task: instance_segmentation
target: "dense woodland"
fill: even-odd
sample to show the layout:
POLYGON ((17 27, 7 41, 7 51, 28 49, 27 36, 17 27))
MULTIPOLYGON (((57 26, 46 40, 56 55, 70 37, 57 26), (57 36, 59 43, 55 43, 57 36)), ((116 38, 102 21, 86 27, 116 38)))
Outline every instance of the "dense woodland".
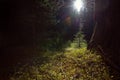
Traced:
POLYGON ((0 80, 64 80, 87 80, 85 79, 92 80, 119 80, 120 78, 120 34, 119 19, 120 15, 119 10, 119 0, 84 0, 86 3, 86 10, 83 14, 79 15, 73 10, 71 6, 72 4, 72 0, 18 0, 2 0, 0 3, 0 8, 1 12, 0 19, 1 19, 0 28, 0 80), (92 7, 86 2, 91 2, 96 4, 92 7), (84 24, 82 28, 79 27, 82 21, 84 24), (82 16, 83 18, 79 17, 82 16), (98 73, 95 72, 98 71, 98 73))

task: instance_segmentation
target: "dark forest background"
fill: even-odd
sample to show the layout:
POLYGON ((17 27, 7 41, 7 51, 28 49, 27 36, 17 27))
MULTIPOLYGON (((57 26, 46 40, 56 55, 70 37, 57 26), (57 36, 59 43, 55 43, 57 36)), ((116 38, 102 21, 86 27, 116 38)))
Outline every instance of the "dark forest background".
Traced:
MULTIPOLYGON (((2 0, 0 2, 0 55, 0 63, 1 75, 7 71, 8 69, 9 71, 9 66, 14 66, 17 62, 22 60, 29 56, 30 57, 38 53, 38 51, 44 51, 51 50, 49 51, 61 50, 66 46, 68 41, 74 39, 76 33, 78 32, 79 28, 74 21, 75 21, 76 16, 72 14, 72 11, 67 6, 71 4, 66 0, 65 7, 63 8, 59 8, 63 5, 60 4, 63 2, 58 2, 46 0, 42 1, 42 0, 2 0), (64 14, 64 16, 60 15, 64 14)), ((109 58, 108 62, 117 70, 119 71, 120 69, 120 33, 120 29, 119 25, 120 25, 119 21, 120 17, 119 10, 119 1, 109 0, 109 7, 106 8, 108 9, 103 10, 99 10, 102 5, 101 3, 100 6, 96 6, 96 11, 94 16, 92 12, 85 16, 87 19, 83 32, 86 40, 89 45, 89 49, 94 48, 96 48, 96 46, 101 46, 103 52, 102 52, 106 59, 109 58), (95 19, 92 17, 96 16, 95 19), (95 29, 93 28, 96 27, 95 29), (93 36, 92 38, 90 37, 93 36)), ((100 0, 96 1, 96 5, 99 5, 99 1, 100 0)))

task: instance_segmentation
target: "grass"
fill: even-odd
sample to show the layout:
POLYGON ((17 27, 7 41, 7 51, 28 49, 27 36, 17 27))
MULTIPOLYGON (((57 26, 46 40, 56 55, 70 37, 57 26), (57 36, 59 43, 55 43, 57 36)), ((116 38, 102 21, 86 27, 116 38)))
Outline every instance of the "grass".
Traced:
POLYGON ((75 49, 75 48, 68 48, 63 52, 56 52, 55 55, 49 56, 49 61, 44 62, 43 64, 39 64, 39 60, 38 58, 34 58, 33 61, 34 64, 30 65, 25 65, 21 67, 17 70, 10 76, 10 80, 112 80, 112 77, 114 76, 110 76, 109 73, 108 68, 102 60, 101 56, 97 54, 95 53, 97 52, 91 52, 87 50, 86 49, 86 48, 75 49))

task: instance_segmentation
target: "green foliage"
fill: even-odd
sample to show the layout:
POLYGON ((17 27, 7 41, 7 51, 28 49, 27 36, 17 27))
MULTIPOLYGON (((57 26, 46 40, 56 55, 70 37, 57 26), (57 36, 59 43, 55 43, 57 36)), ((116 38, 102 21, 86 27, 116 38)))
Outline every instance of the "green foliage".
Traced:
POLYGON ((100 55, 96 55, 96 53, 91 52, 87 50, 85 49, 87 48, 80 48, 82 49, 77 49, 66 51, 65 50, 64 54, 62 53, 58 53, 55 55, 50 57, 50 61, 45 63, 41 65, 37 64, 37 63, 34 65, 28 65, 24 67, 21 67, 17 72, 16 70, 15 74, 10 77, 10 80, 112 80, 109 74, 108 69, 104 62, 103 62, 101 57, 100 55))
POLYGON ((52 30, 49 34, 48 32, 49 36, 51 36, 53 37, 49 37, 44 40, 42 46, 42 50, 47 51, 59 51, 63 49, 63 46, 64 42, 62 37, 60 36, 62 35, 57 32, 54 32, 53 34, 52 30))
POLYGON ((78 32, 75 36, 75 37, 72 43, 71 42, 71 47, 75 48, 86 47, 87 45, 86 41, 84 39, 84 34, 83 36, 82 32, 78 32))
POLYGON ((37 15, 37 19, 40 21, 36 21, 39 23, 35 25, 40 25, 35 29, 37 29, 34 36, 35 43, 37 47, 38 51, 40 49, 44 51, 58 51, 63 49, 65 41, 62 36, 63 36, 59 30, 57 25, 55 24, 57 24, 56 19, 56 15, 58 14, 56 14, 59 8, 62 4, 61 5, 59 0, 55 1, 57 0, 36 0, 36 4, 38 4, 37 7, 39 9, 37 15))
POLYGON ((39 2, 39 7, 44 8, 46 11, 46 13, 44 14, 49 15, 49 20, 51 17, 51 21, 56 22, 55 17, 58 10, 61 5, 64 5, 59 2, 61 1, 51 0, 53 1, 49 0, 36 0, 37 2, 38 4, 39 2))
POLYGON ((74 49, 76 48, 66 48, 66 50, 64 54, 67 56, 74 56, 75 57, 79 55, 84 55, 85 54, 87 50, 86 51, 86 47, 85 47, 78 49, 79 48, 74 49))

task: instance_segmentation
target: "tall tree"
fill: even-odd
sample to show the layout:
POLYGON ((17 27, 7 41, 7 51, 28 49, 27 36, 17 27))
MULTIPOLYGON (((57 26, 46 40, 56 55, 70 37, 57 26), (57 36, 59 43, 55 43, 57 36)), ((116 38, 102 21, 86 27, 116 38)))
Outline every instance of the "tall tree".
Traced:
POLYGON ((108 62, 109 63, 118 71, 120 71, 119 66, 120 68, 120 30, 119 32, 120 28, 118 25, 120 25, 119 22, 120 17, 119 15, 120 11, 119 13, 118 9, 120 6, 119 7, 119 2, 116 0, 117 1, 111 0, 96 0, 96 4, 95 9, 96 19, 97 23, 94 31, 93 38, 90 40, 92 40, 91 44, 92 43, 91 45, 94 45, 99 46, 100 49, 108 62), (103 5, 104 3, 104 7, 103 5))

